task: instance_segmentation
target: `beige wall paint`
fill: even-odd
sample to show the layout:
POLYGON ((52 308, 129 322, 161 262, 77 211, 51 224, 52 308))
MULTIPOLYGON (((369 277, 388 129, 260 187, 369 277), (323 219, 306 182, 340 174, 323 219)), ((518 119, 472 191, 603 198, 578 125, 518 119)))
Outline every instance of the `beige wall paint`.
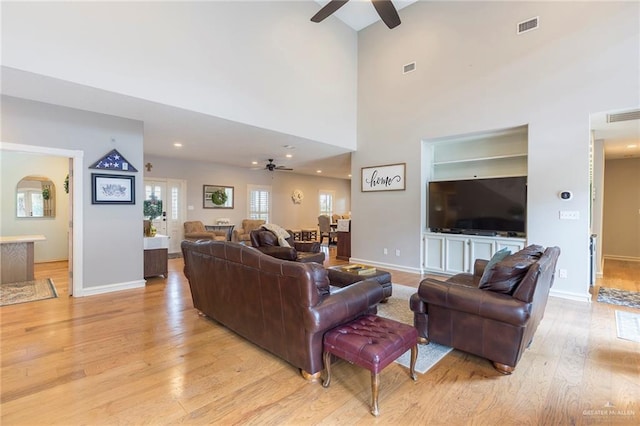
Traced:
POLYGON ((421 162, 423 140, 528 125, 528 242, 546 246, 557 245, 563 250, 557 266, 568 271, 567 279, 557 279, 553 291, 555 295, 589 301, 589 113, 640 105, 640 45, 639 4, 633 2, 417 2, 404 9, 402 25, 391 31, 382 24, 376 24, 359 32, 358 150, 352 157, 352 172, 363 166, 407 162, 407 190, 386 193, 359 193, 359 179, 354 178, 352 184, 353 218, 364 226, 353 229, 352 254, 359 259, 416 270, 420 270, 422 253, 421 234, 425 228, 425 179, 421 162), (515 34, 516 23, 535 16, 540 16, 540 28, 520 36, 515 34), (559 220, 559 210, 578 210, 581 219, 575 221, 559 220), (575 194, 571 201, 563 202, 557 195, 560 190, 570 190, 575 194), (417 61, 416 71, 402 75, 402 64, 417 61), (383 247, 390 247, 388 256, 383 254, 383 247), (399 249, 402 256, 396 257, 394 249, 399 249))
POLYGON ((199 220, 207 224, 214 224, 218 218, 229 218, 234 225, 240 226, 243 219, 247 218, 247 185, 266 185, 272 187, 272 222, 287 228, 317 227, 317 217, 319 213, 319 190, 333 190, 336 194, 335 206, 338 213, 350 212, 350 180, 303 175, 287 171, 269 172, 261 169, 257 170, 237 168, 211 162, 201 162, 173 159, 155 156, 145 156, 144 162, 154 164, 151 172, 145 172, 145 178, 171 178, 187 180, 187 206, 193 206, 193 210, 187 210, 187 220, 199 220), (202 205, 203 187, 205 185, 222 185, 234 187, 234 209, 204 209, 202 205), (297 188, 305 194, 301 204, 294 204, 291 199, 291 194, 297 188))
POLYGON ((36 263, 64 260, 68 259, 68 225, 69 213, 68 208, 69 196, 64 190, 64 182, 69 170, 69 159, 60 157, 0 151, 1 214, 0 231, 2 236, 27 235, 44 235, 47 241, 37 242, 34 246, 34 257, 36 263), (15 193, 18 182, 27 176, 40 176, 49 178, 55 184, 55 218, 17 218, 16 213, 16 200, 15 193))
POLYGON ((640 261, 640 158, 631 158, 629 159, 614 159, 605 161, 604 186, 603 241, 603 256, 640 261))

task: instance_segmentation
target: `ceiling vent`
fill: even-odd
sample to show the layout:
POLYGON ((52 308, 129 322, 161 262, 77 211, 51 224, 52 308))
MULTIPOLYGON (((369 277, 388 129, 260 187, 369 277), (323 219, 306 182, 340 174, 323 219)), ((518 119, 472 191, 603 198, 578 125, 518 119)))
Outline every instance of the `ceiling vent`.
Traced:
POLYGON ((416 62, 412 62, 403 66, 403 74, 407 74, 407 73, 415 71, 416 67, 416 62))
POLYGON ((635 120, 640 120, 640 110, 634 110, 620 113, 611 114, 607 114, 607 123, 611 123, 624 121, 635 120))
POLYGON ((523 34, 523 33, 537 29, 539 26, 539 17, 535 17, 519 23, 517 25, 517 34, 523 34))

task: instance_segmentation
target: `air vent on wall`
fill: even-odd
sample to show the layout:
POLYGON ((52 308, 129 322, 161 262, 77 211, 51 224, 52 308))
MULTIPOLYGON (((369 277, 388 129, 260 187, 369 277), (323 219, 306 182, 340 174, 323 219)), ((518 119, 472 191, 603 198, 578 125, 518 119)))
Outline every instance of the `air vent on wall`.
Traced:
POLYGON ((636 120, 640 120, 640 110, 631 110, 633 111, 628 111, 620 113, 611 114, 607 114, 607 122, 610 123, 623 121, 636 120))
POLYGON ((406 74, 410 72, 415 71, 416 67, 416 62, 412 62, 403 66, 403 74, 406 74))
POLYGON ((519 23, 517 25, 517 34, 522 34, 529 31, 537 29, 539 26, 539 17, 535 17, 519 23))

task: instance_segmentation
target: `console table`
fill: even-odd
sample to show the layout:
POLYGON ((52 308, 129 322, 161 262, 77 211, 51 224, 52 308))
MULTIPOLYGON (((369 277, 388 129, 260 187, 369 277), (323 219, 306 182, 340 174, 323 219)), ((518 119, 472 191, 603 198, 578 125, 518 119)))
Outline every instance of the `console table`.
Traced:
POLYGON ((208 231, 218 231, 222 230, 227 232, 227 241, 231 241, 232 237, 232 233, 235 225, 205 225, 205 229, 208 231))
POLYGON ((24 235, 20 236, 6 236, 0 237, 1 255, 1 260, 0 283, 10 283, 28 281, 34 280, 34 242, 47 240, 43 235, 24 235))
POLYGON ((144 278, 148 277, 160 275, 167 277, 168 271, 168 257, 169 237, 164 235, 157 234, 155 237, 144 237, 144 278))

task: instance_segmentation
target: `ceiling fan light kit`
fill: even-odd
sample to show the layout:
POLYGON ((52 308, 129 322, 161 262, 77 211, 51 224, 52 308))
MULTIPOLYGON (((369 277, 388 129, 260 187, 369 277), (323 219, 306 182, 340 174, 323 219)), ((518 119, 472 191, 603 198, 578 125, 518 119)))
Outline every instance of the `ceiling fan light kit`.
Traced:
MULTIPOLYGON (((378 14, 384 23, 391 29, 392 29, 399 25, 401 21, 396 9, 391 0, 371 0, 372 3, 378 14)), ((318 23, 321 22, 346 4, 350 0, 331 0, 312 17, 310 21, 318 23)))

